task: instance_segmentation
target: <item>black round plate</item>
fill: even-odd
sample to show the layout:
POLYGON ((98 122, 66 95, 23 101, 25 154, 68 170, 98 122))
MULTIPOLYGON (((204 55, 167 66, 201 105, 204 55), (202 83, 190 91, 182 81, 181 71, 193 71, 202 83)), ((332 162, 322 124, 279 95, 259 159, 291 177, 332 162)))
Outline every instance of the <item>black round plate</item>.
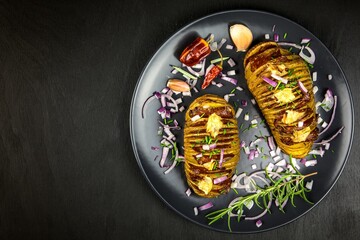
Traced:
MULTIPOLYGON (((319 39, 301 26, 285 18, 270 13, 248 10, 236 10, 217 13, 198 20, 182 28, 166 41, 154 55, 141 74, 134 91, 131 108, 130 123, 132 145, 138 163, 143 174, 153 189, 162 200, 180 215, 202 226, 215 230, 229 232, 226 218, 222 219, 209 226, 205 214, 226 207, 232 199, 238 196, 232 191, 227 194, 211 200, 214 204, 214 208, 201 212, 195 217, 193 207, 207 203, 209 199, 202 198, 193 194, 188 198, 185 193, 188 187, 186 182, 183 164, 178 165, 170 174, 164 175, 165 169, 159 167, 158 161, 154 161, 155 155, 161 155, 161 151, 153 151, 150 146, 159 146, 160 138, 157 134, 159 116, 156 111, 161 106, 157 101, 149 103, 145 111, 145 118, 141 117, 141 109, 144 102, 154 91, 158 91, 165 87, 168 78, 172 77, 170 64, 180 66, 178 58, 183 48, 191 42, 197 36, 207 37, 209 33, 214 33, 216 42, 225 37, 231 43, 228 30, 230 25, 237 23, 245 24, 252 30, 254 37, 254 44, 264 40, 264 35, 268 33, 272 39, 274 33, 279 34, 280 40, 298 43, 304 38, 311 38, 311 47, 316 55, 316 61, 312 70, 317 72, 318 79, 314 84, 320 89, 316 95, 316 101, 322 101, 325 92, 329 87, 338 97, 338 106, 335 119, 329 130, 322 137, 326 139, 336 132, 342 126, 346 127, 339 136, 331 142, 330 150, 325 153, 324 157, 317 157, 318 163, 315 167, 302 167, 301 171, 305 173, 315 171, 319 173, 312 178, 314 182, 313 189, 307 196, 314 204, 309 204, 299 198, 295 201, 296 209, 289 204, 285 207, 286 214, 281 212, 273 206, 271 210, 272 214, 265 215, 262 219, 263 225, 258 228, 253 221, 244 221, 238 222, 233 218, 231 222, 232 232, 239 233, 259 232, 275 228, 290 222, 305 214, 321 201, 338 179, 348 158, 353 136, 353 118, 354 114, 352 98, 344 73, 333 56, 319 39), (333 76, 332 80, 328 80, 329 73, 333 76), (275 24, 275 32, 271 32, 275 24), (287 36, 284 40, 285 32, 287 36)), ((244 88, 243 92, 236 91, 236 96, 229 101, 233 103, 245 99, 249 103, 238 120, 239 124, 247 127, 250 123, 243 120, 244 113, 249 112, 251 120, 255 115, 262 116, 258 107, 250 102, 252 97, 246 86, 242 64, 244 53, 238 53, 224 48, 223 55, 232 57, 236 62, 238 85, 244 88)), ((184 105, 188 106, 197 97, 207 93, 212 93, 223 96, 231 91, 234 86, 221 80, 216 81, 224 83, 223 89, 212 86, 190 97, 184 97, 184 105)), ((256 163, 259 169, 264 167, 271 161, 259 158, 250 162, 242 151, 240 161, 237 167, 238 172, 253 172, 251 165, 256 163)), ((268 127, 264 126, 240 133, 240 138, 248 143, 260 134, 269 135, 268 127)), ((184 112, 173 115, 183 128, 184 125, 184 112)), ((321 117, 328 121, 332 112, 320 111, 321 117)), ((182 147, 183 139, 182 130, 177 132, 177 141, 182 147)), ((258 213, 258 209, 254 207, 248 215, 254 215, 258 213)), ((226 65, 225 70, 232 69, 226 65)), ((201 83, 201 79, 198 83, 198 90, 201 83)), ((217 57, 214 52, 213 57, 217 57)))

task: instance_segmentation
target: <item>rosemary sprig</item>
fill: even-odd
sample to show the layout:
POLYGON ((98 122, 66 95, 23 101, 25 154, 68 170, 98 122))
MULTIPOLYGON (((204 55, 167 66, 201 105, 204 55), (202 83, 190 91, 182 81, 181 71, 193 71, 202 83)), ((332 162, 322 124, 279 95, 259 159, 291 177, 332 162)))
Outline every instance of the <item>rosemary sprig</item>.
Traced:
POLYGON ((295 207, 294 200, 294 196, 299 196, 307 202, 313 205, 313 203, 308 200, 306 196, 306 192, 311 192, 305 187, 304 180, 307 178, 317 174, 317 171, 309 174, 303 175, 300 173, 294 173, 286 172, 282 174, 279 178, 275 180, 269 176, 269 174, 265 169, 265 175, 270 181, 271 185, 267 186, 263 188, 256 186, 257 192, 243 197, 239 199, 229 207, 218 210, 210 213, 206 215, 206 219, 210 220, 209 225, 221 219, 226 215, 228 215, 228 227, 231 232, 230 221, 232 213, 237 212, 238 214, 237 219, 239 221, 243 212, 244 206, 250 201, 254 201, 259 208, 267 208, 269 202, 276 199, 278 202, 279 210, 283 212, 282 206, 284 202, 290 200, 293 206, 295 207))

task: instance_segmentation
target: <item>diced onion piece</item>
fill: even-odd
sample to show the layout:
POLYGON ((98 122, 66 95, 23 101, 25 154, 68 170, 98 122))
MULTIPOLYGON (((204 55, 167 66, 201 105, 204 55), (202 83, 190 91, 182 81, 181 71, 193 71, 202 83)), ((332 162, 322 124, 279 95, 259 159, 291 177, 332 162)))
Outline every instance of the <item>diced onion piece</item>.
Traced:
POLYGON ((270 75, 275 79, 280 81, 285 84, 289 83, 288 82, 288 80, 273 73, 273 74, 270 75))
POLYGON ((312 78, 314 82, 317 81, 317 72, 315 71, 314 73, 313 71, 312 78))
POLYGON ((328 123, 324 121, 321 126, 321 127, 326 128, 328 125, 328 123))
POLYGON ((162 157, 159 163, 160 167, 164 167, 165 162, 168 154, 169 153, 169 149, 171 148, 167 147, 163 147, 162 156, 162 157))
POLYGON ((298 123, 298 127, 301 128, 303 127, 304 122, 303 121, 299 121, 298 123))
POLYGON ((314 149, 309 152, 309 154, 318 155, 320 155, 322 158, 324 154, 324 151, 321 146, 319 149, 314 149))
POLYGON ((309 43, 311 39, 309 38, 304 38, 301 40, 301 44, 305 44, 309 43))
POLYGON ((246 145, 245 141, 242 140, 240 144, 240 145, 241 148, 245 147, 245 143, 246 145))
POLYGON ((262 79, 273 87, 276 87, 277 85, 277 83, 271 79, 263 76, 262 79))
POLYGON ((244 91, 242 90, 244 89, 239 86, 237 86, 236 89, 240 91, 244 91))
POLYGON ((276 149, 276 154, 279 155, 280 155, 281 151, 280 147, 278 145, 276 149))
MULTIPOLYGON (((266 139, 268 139, 268 144, 270 149, 273 150, 275 149, 275 144, 273 136, 270 136, 266 139)), ((271 152, 270 153, 271 155, 271 152)))
POLYGON ((270 38, 270 34, 265 34, 265 39, 269 40, 270 38))
POLYGON ((275 33, 274 36, 274 41, 277 42, 279 41, 279 35, 275 33))
POLYGON ((257 220, 256 223, 256 225, 258 228, 262 226, 262 221, 261 220, 257 220))
POLYGON ((307 167, 311 166, 315 166, 317 164, 317 160, 307 160, 304 165, 307 167))
POLYGON ((234 48, 233 45, 229 44, 227 44, 225 48, 231 50, 234 48))
POLYGON ((329 150, 330 146, 330 143, 326 143, 324 144, 325 146, 325 150, 329 150))
POLYGON ((325 98, 323 100, 321 105, 320 106, 327 112, 331 110, 333 108, 335 100, 334 101, 334 97, 332 91, 329 89, 328 89, 325 94, 325 98))
POLYGON ((192 117, 191 120, 192 121, 194 122, 200 119, 202 117, 200 115, 196 115, 192 117))
POLYGON ((234 67, 236 65, 235 61, 231 58, 229 58, 227 62, 228 63, 230 67, 234 67))
POLYGON ((285 170, 281 167, 278 167, 276 170, 277 173, 283 172, 285 170))
POLYGON ((248 156, 250 154, 250 150, 249 147, 245 146, 247 147, 244 147, 244 151, 248 156))
POLYGON ((203 146, 202 144, 202 149, 205 150, 210 150, 210 145, 206 144, 204 144, 203 146))
POLYGON ((313 88, 313 93, 316 94, 318 90, 318 88, 319 87, 315 86, 313 88))
POLYGON ((184 105, 183 107, 182 105, 179 109, 180 112, 183 112, 185 109, 184 105))
POLYGON ((328 75, 328 80, 332 80, 332 78, 333 78, 331 74, 328 75))
POLYGON ((198 154, 194 157, 199 158, 200 158, 204 155, 201 153, 198 154))
POLYGON ((257 165, 256 164, 252 164, 251 166, 254 171, 257 167, 257 165))
POLYGON ((203 211, 208 209, 212 207, 213 207, 213 203, 212 202, 208 202, 208 203, 203 205, 198 208, 200 211, 203 211))
POLYGON ((249 120, 249 114, 247 112, 244 117, 244 120, 247 121, 249 120))
POLYGON ((194 207, 194 215, 197 216, 198 214, 198 208, 196 207, 194 207))
POLYGON ((276 25, 274 24, 272 28, 272 32, 276 31, 275 30, 276 25))
POLYGON ((268 172, 272 172, 274 168, 275 165, 273 163, 269 163, 266 167, 266 168, 268 172))
POLYGON ((228 40, 224 38, 223 37, 218 45, 218 50, 220 50, 225 42, 228 40))
POLYGON ((235 70, 231 70, 227 72, 228 77, 229 76, 232 76, 236 75, 236 71, 235 70))
POLYGON ((301 91, 306 94, 308 91, 301 81, 299 79, 298 84, 298 85, 301 91))
POLYGON ((299 56, 302 58, 307 62, 311 64, 314 64, 316 57, 315 59, 315 54, 312 50, 312 49, 306 46, 306 47, 303 46, 300 51, 299 56), (304 49, 306 49, 310 54, 310 56, 308 56, 304 53, 304 49))
POLYGON ((256 105, 256 100, 255 99, 251 99, 252 104, 255 105, 256 105))
POLYGON ((270 151, 270 155, 271 157, 275 157, 276 155, 275 151, 271 150, 273 151, 270 151))
POLYGON ((310 181, 305 184, 305 187, 310 190, 312 190, 313 184, 313 180, 310 181))
POLYGON ((236 79, 224 76, 222 76, 221 79, 229 82, 235 85, 237 84, 237 80, 236 79))
POLYGON ((281 157, 280 156, 276 156, 272 159, 275 161, 277 161, 281 159, 281 157))
POLYGON ((228 179, 227 176, 220 176, 222 177, 215 178, 213 181, 214 184, 218 184, 228 179))
POLYGON ((254 201, 253 200, 249 200, 245 202, 244 203, 245 207, 249 210, 251 210, 254 205, 254 201))
POLYGON ((239 118, 243 110, 243 109, 239 107, 236 112, 235 117, 238 118, 239 118))
POLYGON ((191 190, 192 189, 188 188, 185 193, 186 193, 187 196, 190 196, 191 194, 191 190))
POLYGON ((224 86, 223 85, 222 83, 217 83, 216 86, 220 88, 224 86))
POLYGON ((219 165, 220 169, 222 166, 223 161, 224 163, 224 149, 221 149, 220 154, 219 165))

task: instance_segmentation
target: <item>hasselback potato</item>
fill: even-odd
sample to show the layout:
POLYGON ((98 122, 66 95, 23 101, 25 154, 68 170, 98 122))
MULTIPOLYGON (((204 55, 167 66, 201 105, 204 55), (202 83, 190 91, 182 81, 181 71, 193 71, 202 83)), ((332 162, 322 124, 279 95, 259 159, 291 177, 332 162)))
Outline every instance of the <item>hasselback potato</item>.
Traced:
POLYGON ((229 191, 232 177, 235 171, 236 166, 240 158, 240 142, 237 121, 235 117, 235 112, 232 106, 222 98, 216 95, 207 94, 194 100, 189 107, 186 113, 185 117, 184 140, 185 172, 188 184, 196 194, 203 197, 212 198, 229 191))
POLYGON ((280 47, 276 42, 262 42, 249 50, 246 55, 244 60, 245 76, 249 90, 250 90, 262 112, 278 146, 286 153, 296 158, 302 158, 306 156, 311 149, 313 142, 318 138, 317 119, 317 115, 315 109, 315 104, 312 81, 307 63, 298 55, 280 47))

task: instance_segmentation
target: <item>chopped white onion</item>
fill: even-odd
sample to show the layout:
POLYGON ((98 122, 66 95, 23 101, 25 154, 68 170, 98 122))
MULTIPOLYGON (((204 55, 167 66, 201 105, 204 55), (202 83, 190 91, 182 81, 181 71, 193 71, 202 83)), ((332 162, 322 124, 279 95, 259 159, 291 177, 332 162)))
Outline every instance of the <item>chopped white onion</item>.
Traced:
POLYGON ((196 207, 194 207, 194 215, 197 216, 198 214, 198 208, 196 207))
POLYGON ((317 72, 315 71, 314 73, 313 71, 312 78, 314 82, 317 81, 317 72))
POLYGON ((265 39, 269 40, 270 38, 270 34, 265 34, 265 39))
POLYGON ((318 88, 319 87, 315 86, 313 88, 313 93, 316 94, 318 90, 318 88))
POLYGON ((191 190, 192 189, 188 188, 185 193, 186 193, 187 196, 190 196, 191 194, 191 190))
POLYGON ((228 63, 230 67, 234 67, 236 65, 235 61, 231 58, 229 58, 227 62, 228 63))
POLYGON ((333 78, 331 74, 328 75, 328 80, 332 80, 332 78, 333 78))
POLYGON ((244 91, 242 90, 244 89, 239 86, 237 86, 236 89, 240 91, 244 91))
POLYGON ((249 114, 247 112, 244 117, 244 120, 247 121, 249 120, 249 114))
POLYGON ((279 156, 275 156, 273 159, 275 162, 281 159, 281 157, 279 156))
POLYGON ((307 167, 311 166, 315 166, 317 164, 317 160, 307 160, 304 165, 307 167))
POLYGON ((272 172, 274 168, 275 165, 273 163, 269 163, 266 167, 266 168, 268 172, 272 172))
POLYGON ((231 70, 227 72, 228 77, 229 76, 232 76, 236 75, 236 71, 235 70, 231 70))
POLYGON ((238 118, 239 118, 243 110, 243 109, 239 107, 236 112, 235 117, 238 118))
POLYGON ((196 115, 192 117, 191 120, 193 122, 194 122, 200 119, 202 117, 200 115, 196 115))
POLYGON ((270 151, 270 156, 272 157, 276 156, 276 155, 275 151, 271 150, 273 151, 270 151))
POLYGON ((298 127, 301 128, 303 127, 304 122, 303 121, 299 121, 298 123, 298 127))
POLYGON ((312 190, 313 184, 313 180, 310 181, 305 184, 305 187, 310 190, 312 190))
POLYGON ((256 164, 252 164, 251 166, 254 171, 257 167, 257 165, 256 164))
POLYGON ((226 49, 232 50, 234 48, 233 45, 229 44, 227 44, 226 47, 226 49))

